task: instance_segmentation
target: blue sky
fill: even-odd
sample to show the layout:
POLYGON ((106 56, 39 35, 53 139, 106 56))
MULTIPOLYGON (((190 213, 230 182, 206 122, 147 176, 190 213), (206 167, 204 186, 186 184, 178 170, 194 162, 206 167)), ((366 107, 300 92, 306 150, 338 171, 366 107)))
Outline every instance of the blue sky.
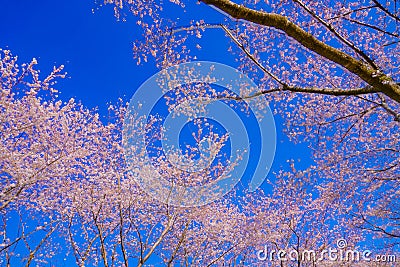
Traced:
POLYGON ((59 88, 61 92, 61 98, 66 100, 73 97, 83 102, 84 106, 93 107, 98 106, 102 114, 106 110, 106 102, 114 102, 120 97, 131 94, 150 74, 157 70, 150 64, 143 66, 137 66, 132 56, 132 42, 137 30, 133 20, 125 23, 115 21, 112 8, 101 8, 93 14, 91 10, 96 7, 95 2, 74 0, 70 1, 20 1, 0 0, 0 8, 3 12, 0 18, 0 34, 0 47, 9 48, 15 54, 19 56, 20 62, 28 61, 35 56, 39 62, 39 68, 44 75, 50 71, 52 66, 64 64, 68 73, 68 78, 59 82, 59 88))

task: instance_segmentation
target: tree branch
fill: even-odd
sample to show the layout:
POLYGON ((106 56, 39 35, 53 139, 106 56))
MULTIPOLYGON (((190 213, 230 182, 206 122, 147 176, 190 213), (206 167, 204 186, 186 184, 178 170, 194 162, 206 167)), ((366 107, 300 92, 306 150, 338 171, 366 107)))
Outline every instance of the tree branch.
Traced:
POLYGON ((290 37, 294 39, 303 46, 325 58, 338 64, 347 70, 356 75, 378 91, 382 92, 392 99, 399 103, 400 103, 400 87, 392 79, 381 72, 373 69, 368 65, 337 49, 324 43, 292 22, 286 17, 278 14, 259 11, 236 4, 229 0, 199 0, 206 4, 211 5, 226 13, 232 17, 261 25, 275 28, 284 32, 290 37))
POLYGON ((358 54, 375 69, 379 69, 373 61, 373 60, 368 57, 362 50, 357 47, 352 43, 337 32, 335 28, 329 23, 325 21, 307 6, 301 1, 299 0, 293 0, 297 3, 305 10, 314 18, 322 24, 326 28, 331 32, 342 42, 348 46, 354 51, 358 54))
POLYGON ((324 88, 308 87, 297 87, 285 86, 282 88, 274 88, 266 90, 263 90, 253 94, 245 96, 235 96, 237 97, 222 96, 217 99, 238 100, 242 100, 254 98, 259 96, 268 94, 276 92, 283 92, 287 91, 301 93, 307 93, 320 94, 336 96, 353 96, 365 94, 375 93, 377 92, 374 88, 370 87, 350 89, 349 90, 339 89, 324 88))
POLYGON ((353 23, 366 27, 370 28, 383 33, 387 35, 389 35, 393 37, 399 38, 400 37, 399 35, 395 33, 389 32, 378 27, 374 25, 369 24, 362 22, 349 18, 343 18, 346 20, 353 23))
POLYGON ((392 13, 387 9, 380 4, 379 1, 375 0, 371 0, 376 4, 376 6, 387 14, 391 17, 397 21, 399 21, 400 23, 400 18, 392 13))

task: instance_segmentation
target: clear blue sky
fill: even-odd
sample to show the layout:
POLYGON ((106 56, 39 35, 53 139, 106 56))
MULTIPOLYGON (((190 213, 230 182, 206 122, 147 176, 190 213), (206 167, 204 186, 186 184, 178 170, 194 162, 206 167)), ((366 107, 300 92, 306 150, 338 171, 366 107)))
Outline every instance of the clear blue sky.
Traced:
POLYGON ((102 8, 92 14, 92 8, 96 8, 94 1, 81 1, 77 0, 65 1, 53 1, 49 0, 37 1, 21 0, 23 1, 1 0, 0 5, 1 14, 0 19, 0 47, 9 48, 15 54, 19 56, 20 62, 30 60, 33 56, 39 60, 39 67, 43 75, 49 72, 53 65, 65 64, 68 78, 60 82, 59 87, 62 99, 77 98, 86 106, 91 107, 99 106, 101 113, 106 109, 106 102, 115 102, 119 97, 130 96, 139 85, 152 73, 157 70, 150 64, 143 66, 137 66, 132 56, 132 42, 137 31, 133 20, 124 23, 116 21, 111 8, 102 8))

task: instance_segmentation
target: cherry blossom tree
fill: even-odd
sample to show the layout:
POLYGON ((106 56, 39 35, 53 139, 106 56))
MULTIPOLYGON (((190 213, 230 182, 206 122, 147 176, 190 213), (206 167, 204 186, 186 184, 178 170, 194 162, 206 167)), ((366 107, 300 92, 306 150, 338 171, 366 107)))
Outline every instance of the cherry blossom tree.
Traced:
POLYGON ((62 197, 73 181, 78 182, 77 178, 85 176, 88 159, 94 157, 98 145, 104 145, 105 137, 107 130, 100 122, 96 114, 75 103, 73 99, 65 103, 57 99, 57 91, 54 87, 57 79, 66 76, 62 71, 63 67, 54 68, 53 72, 43 79, 39 78, 39 71, 35 69, 36 59, 27 64, 18 65, 16 57, 11 55, 10 51, 5 50, 1 52, 1 98, 0 102, 1 114, 1 159, 0 172, 1 176, 0 209, 2 219, 1 232, 1 260, 3 265, 16 264, 11 259, 16 255, 15 248, 24 244, 26 254, 24 259, 29 266, 39 253, 41 259, 53 256, 57 246, 50 246, 50 238, 61 228, 62 214, 68 212, 70 199, 62 197), (42 249, 48 249, 45 254, 42 249), (30 216, 34 220, 27 220, 30 216))
MULTIPOLYGON (((39 71, 34 68, 37 62, 34 58, 31 63, 19 65, 9 50, 1 50, 1 144, 1 188, 0 261, 2 266, 26 265, 57 266, 72 262, 79 266, 144 266, 152 258, 171 267, 178 263, 188 265, 205 265, 222 264, 228 255, 233 263, 240 252, 247 249, 246 240, 251 234, 246 228, 248 221, 246 214, 240 209, 233 196, 216 201, 208 206, 189 208, 171 206, 153 199, 140 188, 130 173, 126 173, 122 143, 122 123, 125 112, 125 104, 110 106, 110 121, 107 125, 100 121, 98 114, 71 100, 65 103, 57 99, 56 80, 65 76, 61 67, 55 68, 45 79, 40 79, 39 71)), ((147 151, 136 148, 136 157, 141 158, 147 151)), ((169 170, 167 164, 161 164, 161 168, 169 170)))
MULTIPOLYGON (((290 140, 307 144, 312 152, 312 165, 299 169, 293 161, 270 179, 271 192, 256 191, 252 193, 233 191, 223 198, 201 207, 176 207, 155 200, 142 191, 125 167, 121 130, 126 107, 123 103, 109 108, 113 116, 108 123, 102 122, 97 114, 72 100, 65 103, 57 99, 56 80, 65 77, 61 66, 41 80, 35 61, 19 66, 11 51, 1 50, 0 67, 0 184, 0 262, 2 266, 25 265, 61 265, 65 259, 79 266, 143 266, 147 264, 210 266, 265 265, 256 254, 266 246, 277 251, 294 249, 300 253, 312 249, 319 252, 334 246, 338 237, 344 237, 352 250, 361 246, 371 237, 381 241, 386 249, 398 250, 400 234, 399 221, 399 125, 400 117, 399 54, 399 13, 396 1, 375 0, 369 1, 248 1, 237 3, 227 0, 204 0, 194 3, 177 0, 172 2, 107 0, 105 4, 113 4, 117 17, 124 20, 132 13, 143 30, 143 37, 134 43, 133 52, 139 63, 147 62, 152 57, 160 68, 195 59, 202 36, 207 31, 218 31, 230 41, 229 55, 236 59, 239 69, 253 78, 259 85, 256 91, 244 90, 241 96, 224 96, 239 103, 245 98, 256 102, 265 97, 278 115, 285 119, 285 130, 290 140), (219 22, 209 21, 195 10, 204 6, 212 7, 222 13, 219 22), (163 9, 168 6, 194 17, 179 22, 163 9)), ((273 261, 282 266, 332 266, 332 264, 298 257, 293 261, 273 261)), ((139 163, 146 151, 139 147, 134 151, 139 163)), ((159 168, 172 175, 165 161, 159 159, 159 168)), ((341 266, 366 266, 361 262, 340 262, 341 266)), ((190 90, 183 90, 183 94, 190 95, 190 90)))
POLYGON ((244 99, 265 97, 275 108, 275 112, 286 119, 286 133, 292 140, 308 144, 313 154, 314 163, 307 170, 297 171, 291 175, 313 175, 314 179, 308 180, 308 186, 315 189, 312 196, 319 201, 320 212, 329 212, 337 222, 344 220, 348 221, 341 229, 352 229, 372 234, 382 239, 385 245, 392 248, 399 245, 399 136, 400 107, 399 58, 399 10, 397 1, 376 0, 366 1, 306 1, 290 0, 255 1, 199 0, 197 4, 181 0, 171 2, 176 5, 174 16, 162 11, 169 3, 106 1, 114 6, 118 18, 129 19, 129 10, 138 17, 138 25, 143 26, 143 38, 136 41, 133 50, 139 64, 153 56, 160 68, 191 60, 196 59, 202 36, 209 31, 220 31, 231 43, 229 54, 237 60, 239 68, 257 81, 259 86, 258 91, 244 91, 240 97, 234 97, 238 102, 244 99), (221 13, 220 20, 216 22, 198 12, 204 5, 221 13), (190 19, 184 14, 191 14, 190 19))

